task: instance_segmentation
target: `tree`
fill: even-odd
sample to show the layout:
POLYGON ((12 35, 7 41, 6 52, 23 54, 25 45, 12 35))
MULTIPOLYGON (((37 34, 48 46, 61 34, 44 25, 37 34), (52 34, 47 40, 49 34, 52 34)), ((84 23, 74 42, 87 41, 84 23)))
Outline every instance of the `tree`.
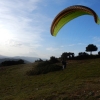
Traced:
POLYGON ((80 52, 79 51, 78 56, 87 56, 89 54, 85 52, 80 52))
POLYGON ((52 63, 56 63, 59 62, 58 59, 53 56, 51 56, 49 61, 52 63))
POLYGON ((20 64, 24 64, 24 60, 21 59, 17 61, 11 60, 5 61, 1 63, 1 65, 6 66, 15 65, 20 64))
POLYGON ((98 53, 99 57, 100 55, 100 50, 98 53))
POLYGON ((98 50, 97 46, 93 44, 89 44, 86 48, 86 51, 91 53, 89 54, 92 55, 92 51, 97 51, 98 50))
POLYGON ((36 59, 35 62, 42 62, 43 61, 40 57, 37 61, 36 59))
POLYGON ((69 56, 67 52, 63 52, 65 53, 62 53, 61 58, 62 60, 66 60, 68 57, 69 56))
POLYGON ((74 53, 71 52, 67 53, 69 52, 64 52, 63 54, 62 52, 61 59, 66 60, 69 58, 74 58, 74 53))
POLYGON ((20 59, 21 60, 16 61, 17 64, 24 64, 24 60, 20 59))

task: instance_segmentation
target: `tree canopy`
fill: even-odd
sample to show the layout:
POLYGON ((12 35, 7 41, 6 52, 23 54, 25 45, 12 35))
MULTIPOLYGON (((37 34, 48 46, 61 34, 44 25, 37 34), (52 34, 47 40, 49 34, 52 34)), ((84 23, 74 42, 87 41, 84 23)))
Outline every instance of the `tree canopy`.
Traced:
POLYGON ((89 51, 92 56, 92 51, 97 51, 98 50, 97 46, 93 44, 89 44, 86 48, 86 50, 88 53, 89 51))

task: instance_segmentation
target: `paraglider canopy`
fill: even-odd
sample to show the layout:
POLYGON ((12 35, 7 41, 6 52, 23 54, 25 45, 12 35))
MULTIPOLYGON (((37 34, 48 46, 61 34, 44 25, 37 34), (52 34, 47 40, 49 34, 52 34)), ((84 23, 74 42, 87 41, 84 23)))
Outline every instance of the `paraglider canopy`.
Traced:
POLYGON ((92 15, 94 17, 94 21, 98 24, 99 24, 99 18, 97 14, 94 12, 96 11, 94 11, 90 8, 85 6, 79 5, 73 5, 75 6, 71 6, 67 8, 66 8, 59 13, 54 19, 52 23, 50 31, 51 31, 51 35, 56 36, 60 29, 66 24, 70 21, 77 17, 84 15, 92 15))

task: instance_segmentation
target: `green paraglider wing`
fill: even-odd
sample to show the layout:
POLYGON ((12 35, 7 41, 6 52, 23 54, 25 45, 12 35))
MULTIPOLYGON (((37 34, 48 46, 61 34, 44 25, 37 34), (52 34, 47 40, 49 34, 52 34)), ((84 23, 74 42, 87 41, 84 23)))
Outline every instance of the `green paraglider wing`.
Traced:
POLYGON ((96 13, 91 9, 85 6, 77 5, 73 6, 71 6, 65 9, 58 14, 53 21, 51 26, 51 30, 50 30, 52 35, 55 36, 56 36, 60 29, 67 23, 77 17, 84 15, 92 15, 93 16, 96 23, 99 24, 99 19, 96 13))

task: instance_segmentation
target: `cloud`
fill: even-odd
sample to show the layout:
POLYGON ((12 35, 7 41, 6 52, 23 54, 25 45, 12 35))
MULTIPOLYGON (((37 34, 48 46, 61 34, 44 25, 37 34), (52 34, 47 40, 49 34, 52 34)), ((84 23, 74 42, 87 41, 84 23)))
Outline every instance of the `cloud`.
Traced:
POLYGON ((1 50, 3 54, 9 54, 14 55, 15 52, 15 55, 19 54, 21 55, 26 54, 30 52, 36 53, 36 55, 38 54, 37 49, 40 47, 42 47, 42 43, 40 42, 44 41, 43 36, 43 31, 44 33, 47 29, 45 28, 47 27, 46 22, 48 22, 50 19, 44 15, 42 15, 39 11, 39 5, 41 2, 41 0, 9 0, 4 0, 0 1, 0 33, 1 33, 0 40, 0 46, 2 46, 2 50, 1 50))
POLYGON ((71 44, 67 45, 71 47, 73 46, 76 46, 81 45, 79 46, 86 45, 85 43, 77 43, 75 44, 71 44))
POLYGON ((57 48, 49 47, 45 49, 49 51, 55 51, 59 49, 57 48))
POLYGON ((77 43, 77 45, 87 45, 84 43, 77 43))
POLYGON ((11 40, 6 41, 6 45, 18 47, 21 47, 23 45, 22 42, 11 39, 11 40))
POLYGON ((33 0, 35 1, 31 0, 9 0, 9 3, 8 0, 2 0, 4 1, 0 1, 0 20, 1 18, 0 23, 1 26, 2 24, 2 28, 7 30, 7 33, 9 30, 9 34, 12 34, 17 38, 21 40, 24 39, 26 41, 28 41, 29 39, 34 41, 39 40, 41 41, 42 37, 41 39, 41 33, 45 31, 45 29, 44 29, 42 24, 43 24, 42 20, 47 18, 44 18, 46 17, 36 12, 38 9, 38 2, 39 4, 40 0, 33 0), (40 18, 41 16, 41 20, 40 18), (36 13, 33 13, 34 12, 36 13), (25 39, 26 37, 26 40, 25 39))

